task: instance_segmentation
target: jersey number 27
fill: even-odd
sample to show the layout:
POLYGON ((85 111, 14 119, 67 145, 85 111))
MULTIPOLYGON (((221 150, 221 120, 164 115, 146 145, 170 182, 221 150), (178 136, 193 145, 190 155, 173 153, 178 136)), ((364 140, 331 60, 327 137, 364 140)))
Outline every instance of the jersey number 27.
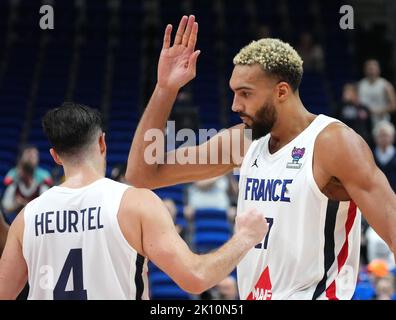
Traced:
POLYGON ((260 249, 267 249, 268 241, 270 232, 273 225, 273 218, 266 217, 266 219, 268 223, 268 231, 264 240, 264 244, 261 242, 255 246, 255 248, 260 249))

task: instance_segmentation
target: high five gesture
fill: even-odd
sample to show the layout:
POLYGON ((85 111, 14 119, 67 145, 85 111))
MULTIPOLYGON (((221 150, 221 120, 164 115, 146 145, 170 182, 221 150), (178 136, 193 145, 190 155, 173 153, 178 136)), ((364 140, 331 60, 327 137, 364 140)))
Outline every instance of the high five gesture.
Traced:
MULTIPOLYGON (((195 49, 198 33, 198 24, 193 16, 182 16, 172 45, 172 25, 166 26, 163 43, 158 65, 158 77, 155 89, 136 130, 129 155, 126 176, 128 182, 137 187, 150 188, 188 182, 210 178, 231 172, 237 165, 233 162, 210 164, 209 160, 213 158, 212 152, 224 152, 224 154, 231 154, 231 147, 227 143, 221 144, 222 134, 229 136, 227 129, 212 138, 212 145, 219 146, 215 151, 211 151, 207 143, 196 146, 178 148, 180 153, 186 152, 197 156, 206 155, 207 159, 201 164, 181 164, 167 159, 176 159, 176 150, 165 152, 162 147, 155 151, 155 156, 159 159, 164 158, 164 163, 147 161, 145 157, 149 152, 152 141, 150 138, 146 139, 146 135, 155 132, 163 132, 179 90, 196 76, 196 65, 200 51, 195 49)), ((244 132, 240 130, 242 138, 244 132)))
POLYGON ((165 32, 162 49, 158 66, 158 87, 174 90, 178 90, 194 78, 196 74, 196 65, 198 56, 201 52, 199 50, 195 51, 195 47, 197 39, 198 28, 198 24, 195 20, 195 17, 192 15, 188 17, 184 15, 179 24, 173 44, 171 47, 171 41, 172 25, 167 25, 165 32))

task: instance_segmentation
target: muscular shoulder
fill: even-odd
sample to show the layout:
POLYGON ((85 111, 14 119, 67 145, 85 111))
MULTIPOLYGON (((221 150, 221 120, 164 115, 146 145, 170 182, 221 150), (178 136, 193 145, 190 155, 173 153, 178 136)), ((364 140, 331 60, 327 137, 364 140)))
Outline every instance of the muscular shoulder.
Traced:
POLYGON ((145 216, 150 215, 151 212, 155 212, 156 207, 164 205, 161 200, 155 193, 150 190, 145 188, 141 188, 129 187, 125 192, 121 202, 120 212, 129 216, 133 215, 137 217, 142 218, 145 216))
POLYGON ((145 256, 146 255, 143 249, 143 245, 142 241, 143 235, 147 231, 147 227, 143 227, 147 225, 151 226, 158 213, 158 206, 163 205, 161 200, 151 191, 147 189, 139 188, 129 187, 125 192, 121 201, 120 208, 118 214, 118 221, 122 232, 125 238, 132 247, 140 254, 145 256))
POLYGON ((361 136, 359 135, 352 129, 346 125, 340 122, 335 122, 330 124, 324 129, 320 133, 317 138, 316 143, 316 147, 321 151, 326 152, 329 156, 329 150, 336 154, 342 153, 344 152, 348 153, 359 150, 364 150, 368 148, 367 144, 361 136))
POLYGON ((341 176, 347 176, 368 170, 370 166, 374 165, 372 153, 364 139, 353 130, 344 124, 340 123, 332 123, 323 130, 318 136, 315 145, 315 157, 322 169, 326 171, 329 175, 341 178, 341 176))

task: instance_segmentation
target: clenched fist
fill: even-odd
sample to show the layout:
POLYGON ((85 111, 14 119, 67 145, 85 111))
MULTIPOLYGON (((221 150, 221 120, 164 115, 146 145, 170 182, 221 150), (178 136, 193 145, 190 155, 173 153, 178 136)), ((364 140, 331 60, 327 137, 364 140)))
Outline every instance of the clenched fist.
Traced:
POLYGON ((268 231, 268 224, 266 219, 263 213, 255 209, 250 209, 236 216, 236 228, 235 232, 243 238, 246 242, 247 246, 252 247, 262 241, 268 231))

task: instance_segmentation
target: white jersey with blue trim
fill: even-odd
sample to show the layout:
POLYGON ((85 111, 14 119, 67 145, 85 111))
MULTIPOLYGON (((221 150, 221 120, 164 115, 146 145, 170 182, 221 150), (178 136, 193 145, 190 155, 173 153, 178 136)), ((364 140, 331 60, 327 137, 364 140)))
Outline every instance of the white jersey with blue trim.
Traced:
POLYGON ((321 192, 313 177, 313 157, 315 140, 319 133, 330 124, 338 120, 319 114, 312 123, 295 138, 279 150, 272 154, 268 150, 270 134, 253 142, 244 158, 240 172, 238 214, 250 208, 255 208, 264 213, 269 224, 269 230, 263 241, 250 250, 238 266, 237 270, 240 299, 268 300, 273 299, 350 299, 354 292, 358 274, 360 250, 360 214, 353 201, 332 201, 321 192))
POLYGON ((147 262, 145 258, 137 253, 135 249, 131 247, 124 237, 120 228, 117 217, 122 197, 129 186, 104 178, 84 187, 76 189, 57 186, 52 188, 28 204, 24 211, 24 219, 23 254, 28 267, 29 292, 28 299, 101 299, 148 299, 147 262))

